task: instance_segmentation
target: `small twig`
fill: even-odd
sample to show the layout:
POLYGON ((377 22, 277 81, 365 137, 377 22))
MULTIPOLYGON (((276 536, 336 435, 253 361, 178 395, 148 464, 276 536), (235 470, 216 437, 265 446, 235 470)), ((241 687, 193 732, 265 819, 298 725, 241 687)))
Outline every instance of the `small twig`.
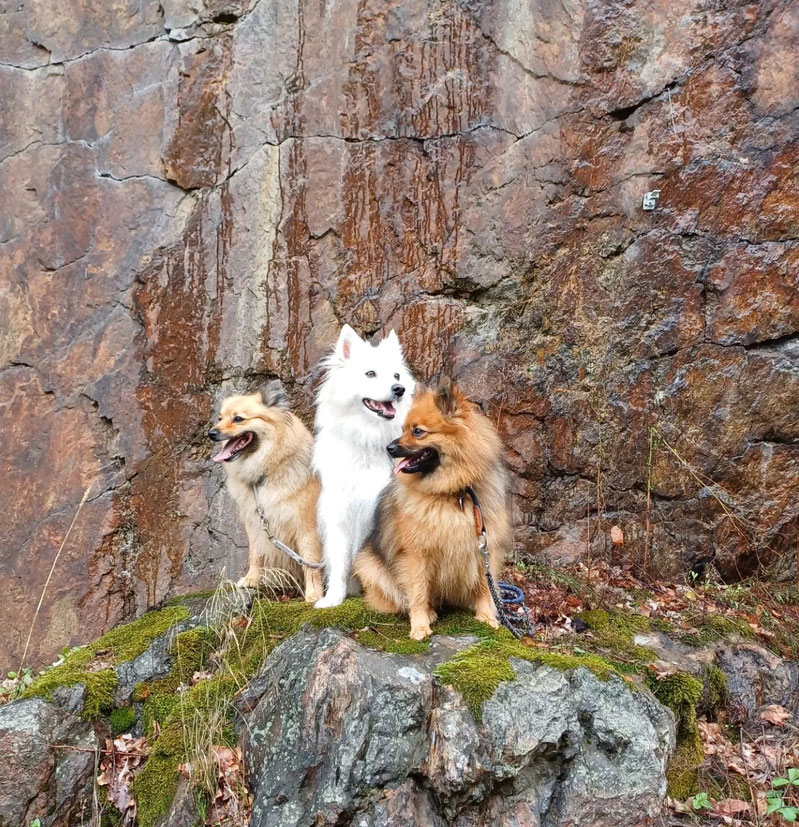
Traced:
POLYGON ((687 461, 679 453, 663 436, 653 425, 652 430, 667 449, 699 484, 704 488, 708 489, 713 497, 717 501, 739 535, 747 541, 751 540, 744 529, 751 529, 746 520, 736 515, 722 497, 721 493, 732 500, 732 496, 724 488, 695 468, 687 461))
POLYGON ((92 812, 91 823, 92 827, 102 827, 102 809, 99 799, 97 779, 99 775, 100 757, 100 752, 99 743, 96 743, 94 750, 95 757, 94 764, 92 791, 92 812))
POLYGON ((743 725, 739 723, 739 748, 749 790, 753 815, 756 827, 759 827, 760 823, 758 810, 756 793, 750 776, 749 767, 743 750, 744 738, 743 725))
POLYGON ((19 669, 19 674, 22 674, 30 643, 35 624, 44 601, 45 596, 51 579, 60 556, 78 517, 80 512, 88 497, 89 493, 94 485, 94 480, 85 490, 68 529, 54 558, 47 578, 43 587, 37 607, 31 622, 19 669))
POLYGON ((83 748, 67 744, 48 744, 48 747, 54 749, 64 749, 73 751, 104 754, 105 755, 112 755, 121 754, 127 757, 138 757, 145 758, 149 757, 150 753, 137 752, 131 751, 123 751, 115 749, 87 748, 83 748))
POLYGON ((646 524, 644 554, 643 567, 644 575, 648 571, 651 537, 651 513, 652 497, 651 499, 653 459, 655 444, 655 436, 656 432, 653 426, 650 426, 649 439, 649 452, 647 466, 646 516, 646 524))
POLYGON ((375 625, 371 625, 365 628, 370 630, 377 634, 381 637, 388 641, 395 640, 382 633, 375 625))

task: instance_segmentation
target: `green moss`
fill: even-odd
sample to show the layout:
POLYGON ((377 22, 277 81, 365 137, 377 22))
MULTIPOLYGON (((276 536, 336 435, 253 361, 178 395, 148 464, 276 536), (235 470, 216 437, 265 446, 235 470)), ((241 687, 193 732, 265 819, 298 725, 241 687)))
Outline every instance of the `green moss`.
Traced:
POLYGON ((715 665, 710 665, 703 674, 703 691, 697 706, 697 712, 713 719, 726 703, 728 698, 727 678, 723 671, 715 665))
POLYGON ((424 654, 429 648, 428 641, 417 641, 410 638, 407 633, 403 634, 403 629, 390 627, 378 630, 368 629, 354 633, 353 637, 365 647, 382 651, 406 655, 424 654))
POLYGON ((236 740, 232 723, 230 702, 238 688, 237 684, 227 675, 218 675, 208 680, 202 681, 183 692, 164 721, 147 763, 134 779, 132 789, 139 805, 138 827, 152 827, 168 810, 177 789, 179 765, 194 758, 196 751, 212 744, 234 746, 236 740))
MULTIPOLYGON (((338 625, 354 630, 353 637, 364 646, 388 652, 407 655, 421 654, 429 650, 429 640, 417 641, 409 638, 410 624, 406 617, 379 614, 365 608, 361 601, 346 601, 355 604, 342 616, 325 616, 325 611, 311 614, 311 623, 316 627, 334 626, 338 625)), ((492 629, 475 618, 473 614, 463 611, 452 611, 444 614, 434 625, 434 633, 438 635, 489 637, 494 634, 492 629)))
POLYGON ((454 687, 462 696, 476 721, 481 721, 483 704, 492 697, 500 683, 515 680, 515 674, 509 661, 512 657, 562 670, 570 670, 585 666, 603 681, 616 672, 610 663, 599 656, 588 654, 576 655, 548 652, 525 646, 505 630, 501 629, 460 653, 437 668, 435 674, 441 681, 454 687))
POLYGON ((137 773, 133 781, 132 789, 137 801, 137 821, 140 827, 152 827, 161 817, 167 813, 177 791, 179 772, 179 761, 172 755, 154 755, 149 757, 143 769, 137 773))
POLYGON ((476 721, 481 721, 483 704, 494 694, 500 683, 515 680, 515 674, 501 644, 495 641, 484 641, 458 654, 451 660, 440 665, 436 670, 436 676, 443 682, 452 686, 460 693, 476 721))
POLYGON ((215 631, 207 627, 197 627, 190 630, 180 633, 170 647, 170 653, 173 663, 173 668, 169 675, 161 680, 138 684, 134 689, 133 700, 142 704, 142 723, 144 734, 150 734, 153 730, 153 723, 163 724, 178 704, 178 688, 191 682, 192 675, 202 668, 219 641, 215 631))
POLYGON ((670 761, 666 774, 667 780, 667 793, 672 798, 682 801, 702 790, 702 785, 699 775, 699 771, 704 761, 704 753, 701 741, 687 740, 678 743, 670 761))
POLYGON ((179 622, 188 618, 191 612, 184 606, 176 606, 148 612, 135 620, 112 629, 91 646, 99 654, 109 653, 115 664, 133 660, 144 652, 154 640, 162 635, 179 622))
POLYGON ((737 637, 747 640, 755 639, 755 635, 750 626, 745 621, 716 613, 696 613, 685 618, 686 622, 698 631, 680 634, 681 641, 687 645, 695 647, 701 647, 710 643, 737 637))
POLYGON ((590 610, 577 614, 578 618, 588 625, 594 636, 594 643, 598 649, 622 671, 629 672, 641 671, 640 668, 658 658, 652 650, 634 643, 635 633, 651 631, 649 619, 642 616, 618 610, 590 610))
POLYGON ((94 654, 91 646, 75 651, 67 657, 63 663, 42 673, 22 695, 23 698, 42 697, 48 700, 52 700, 54 692, 60 688, 82 684, 87 688, 82 716, 88 720, 92 720, 102 713, 110 711, 114 705, 114 695, 118 682, 114 668, 96 668, 94 654))
POLYGON ((161 725, 165 722, 176 707, 178 702, 178 695, 171 695, 167 693, 156 693, 146 699, 142 707, 142 729, 145 735, 150 736, 153 732, 155 723, 161 725))
POLYGON ((113 735, 119 734, 127 731, 133 727, 136 722, 136 715, 134 710, 129 707, 120 707, 112 711, 110 715, 110 723, 113 735))
POLYGON ((693 732, 696 728, 696 706, 703 692, 703 684, 699 679, 685 672, 678 672, 658 681, 654 675, 649 678, 649 687, 658 700, 673 711, 677 720, 678 730, 678 735, 684 731, 693 732))
POLYGON ((22 697, 42 697, 52 700, 53 692, 59 688, 84 684, 86 688, 86 700, 82 714, 85 719, 91 720, 113 708, 113 698, 117 685, 117 679, 114 668, 118 664, 134 659, 144 652, 152 642, 174 625, 189 616, 188 610, 181 605, 157 611, 149 612, 132 622, 118 626, 88 646, 74 651, 60 664, 43 672, 26 691, 22 697))
POLYGON ((704 753, 697 722, 697 707, 704 690, 703 682, 693 676, 683 672, 678 672, 659 681, 652 675, 649 679, 649 687, 658 700, 673 711, 677 725, 677 745, 667 770, 668 794, 675 799, 683 800, 700 791, 699 770, 704 761, 704 753))

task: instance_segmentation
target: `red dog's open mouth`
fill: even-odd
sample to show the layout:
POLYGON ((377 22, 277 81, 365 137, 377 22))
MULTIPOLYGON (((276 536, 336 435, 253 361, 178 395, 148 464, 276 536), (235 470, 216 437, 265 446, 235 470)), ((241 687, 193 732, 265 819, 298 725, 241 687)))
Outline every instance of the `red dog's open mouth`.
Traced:
POLYGON ((406 473, 412 473, 427 472, 435 469, 439 462, 438 452, 431 448, 427 448, 418 453, 402 457, 398 463, 394 466, 393 470, 394 476, 401 472, 406 473))
POLYGON ((392 419, 396 416, 396 410, 392 401, 378 401, 364 398, 363 403, 368 409, 374 412, 383 418, 392 419))
POLYGON ((213 456, 213 461, 218 462, 229 462, 236 459, 252 442, 254 438, 254 434, 248 431, 226 441, 222 449, 217 454, 213 456))

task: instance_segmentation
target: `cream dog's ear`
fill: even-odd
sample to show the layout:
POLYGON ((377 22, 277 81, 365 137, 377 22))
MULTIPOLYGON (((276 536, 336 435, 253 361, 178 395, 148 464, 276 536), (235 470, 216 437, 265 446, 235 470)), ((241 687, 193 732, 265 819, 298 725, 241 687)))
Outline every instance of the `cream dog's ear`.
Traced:
POLYGON ((396 331, 392 328, 387 335, 383 341, 385 343, 389 346, 393 348, 401 355, 402 353, 402 348, 396 331))
POLYGON ((287 410, 290 406, 289 400, 281 381, 277 379, 268 382, 259 388, 258 392, 260 393, 264 405, 268 407, 275 407, 287 410))

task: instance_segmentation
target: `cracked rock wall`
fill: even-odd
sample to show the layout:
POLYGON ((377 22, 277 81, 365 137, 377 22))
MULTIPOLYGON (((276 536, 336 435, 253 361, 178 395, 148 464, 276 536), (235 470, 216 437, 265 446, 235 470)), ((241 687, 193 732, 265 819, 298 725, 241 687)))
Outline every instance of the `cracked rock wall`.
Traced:
POLYGON ((219 396, 266 376, 282 376, 301 411, 309 413, 315 364, 343 320, 370 334, 395 326, 420 377, 450 371, 500 424, 515 474, 518 550, 564 560, 604 547, 607 528, 616 521, 626 529, 624 552, 671 572, 713 554, 729 578, 796 550, 798 505, 799 275, 799 16, 796 1, 624 0, 121 0, 109 5, 79 0, 15 0, 0 5, 0 421, 2 428, 0 662, 16 667, 46 575, 87 487, 92 486, 58 561, 34 634, 33 660, 42 661, 179 591, 207 586, 244 564, 244 543, 203 437, 219 396), (641 197, 648 189, 662 190, 656 211, 642 212, 641 197), (652 425, 671 447, 652 439, 652 425))

